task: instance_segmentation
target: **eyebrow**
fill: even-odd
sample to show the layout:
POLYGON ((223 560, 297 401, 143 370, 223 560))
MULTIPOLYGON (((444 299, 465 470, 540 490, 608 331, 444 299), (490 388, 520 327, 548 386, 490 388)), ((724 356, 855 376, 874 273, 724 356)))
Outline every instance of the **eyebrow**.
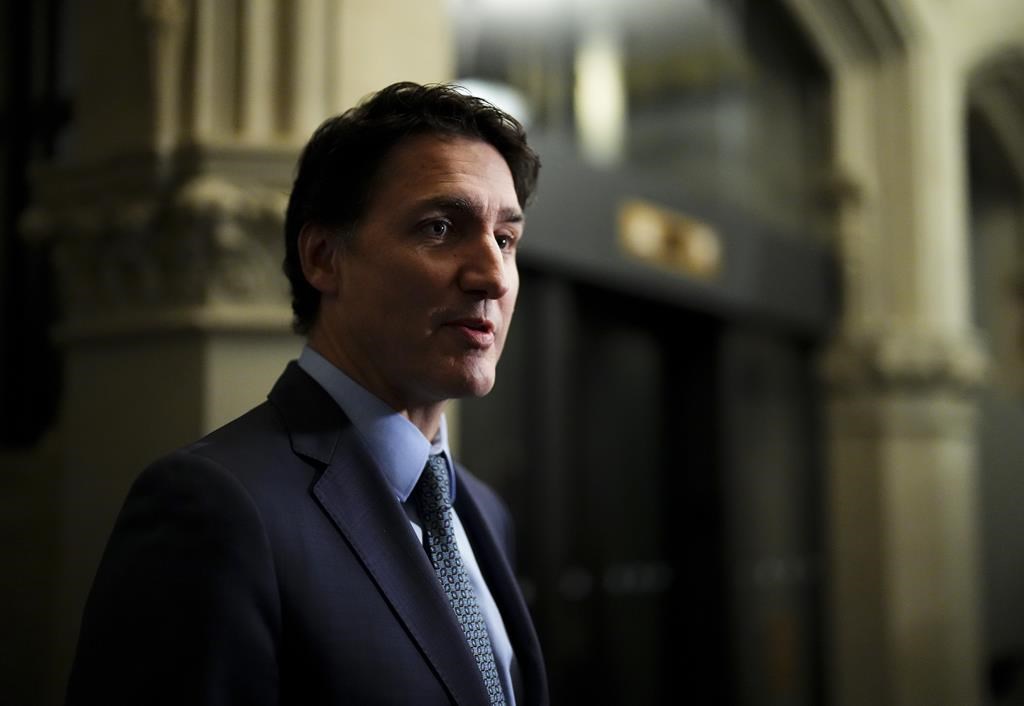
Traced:
MULTIPOLYGON (((435 208, 442 210, 457 211, 469 216, 480 217, 485 209, 481 203, 473 199, 449 196, 441 196, 424 200, 420 206, 427 208, 435 208)), ((499 211, 499 223, 521 223, 525 220, 521 210, 517 208, 504 208, 499 211)))

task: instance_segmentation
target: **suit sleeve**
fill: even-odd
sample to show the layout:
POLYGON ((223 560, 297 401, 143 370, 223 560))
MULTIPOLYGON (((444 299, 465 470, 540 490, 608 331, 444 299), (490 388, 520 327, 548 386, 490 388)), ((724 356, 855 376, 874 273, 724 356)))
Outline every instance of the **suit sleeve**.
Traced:
POLYGON ((215 706, 276 704, 278 697, 277 647, 280 629, 280 606, 270 546, 254 502, 236 478, 214 462, 188 452, 177 452, 146 470, 135 483, 115 524, 84 612, 77 653, 68 686, 67 704, 191 704, 215 706))

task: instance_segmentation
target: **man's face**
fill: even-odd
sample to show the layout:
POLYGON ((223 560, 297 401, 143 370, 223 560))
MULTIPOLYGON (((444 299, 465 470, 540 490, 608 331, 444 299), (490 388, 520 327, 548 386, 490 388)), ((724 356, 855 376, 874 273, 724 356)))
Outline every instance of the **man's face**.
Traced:
POLYGON ((340 350, 342 366, 367 388, 397 409, 433 404, 447 399, 487 394, 494 384, 495 372, 514 309, 519 284, 515 252, 524 225, 510 170, 500 153, 485 141, 420 134, 400 142, 385 159, 375 180, 369 205, 348 242, 335 255, 339 259, 337 304, 321 310, 321 321, 340 350))

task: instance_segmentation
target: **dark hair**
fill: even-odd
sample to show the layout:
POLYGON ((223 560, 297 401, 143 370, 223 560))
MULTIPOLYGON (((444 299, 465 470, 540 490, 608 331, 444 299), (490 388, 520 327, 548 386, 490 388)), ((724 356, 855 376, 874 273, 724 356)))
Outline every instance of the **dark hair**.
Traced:
POLYGON ((444 84, 419 85, 408 81, 388 86, 342 114, 326 120, 314 133, 301 154, 285 218, 285 258, 283 268, 291 286, 295 331, 306 334, 315 322, 321 294, 307 282, 302 271, 298 250, 299 233, 308 222, 337 230, 340 238, 349 235, 370 201, 372 183, 381 165, 394 147, 405 138, 421 134, 435 134, 480 139, 494 146, 508 164, 520 206, 525 207, 535 188, 540 163, 538 157, 527 144, 524 128, 517 120, 485 101, 467 94, 461 87, 444 84))

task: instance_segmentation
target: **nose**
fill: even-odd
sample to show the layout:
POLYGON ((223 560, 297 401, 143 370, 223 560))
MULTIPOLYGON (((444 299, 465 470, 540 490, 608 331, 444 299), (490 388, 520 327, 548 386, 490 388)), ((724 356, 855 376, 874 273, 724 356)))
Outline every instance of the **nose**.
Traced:
POLYGON ((459 273, 459 285, 463 291, 488 299, 499 299, 509 291, 509 281, 507 267, 514 266, 506 263, 505 257, 493 235, 487 232, 467 243, 461 255, 462 260, 459 273))

